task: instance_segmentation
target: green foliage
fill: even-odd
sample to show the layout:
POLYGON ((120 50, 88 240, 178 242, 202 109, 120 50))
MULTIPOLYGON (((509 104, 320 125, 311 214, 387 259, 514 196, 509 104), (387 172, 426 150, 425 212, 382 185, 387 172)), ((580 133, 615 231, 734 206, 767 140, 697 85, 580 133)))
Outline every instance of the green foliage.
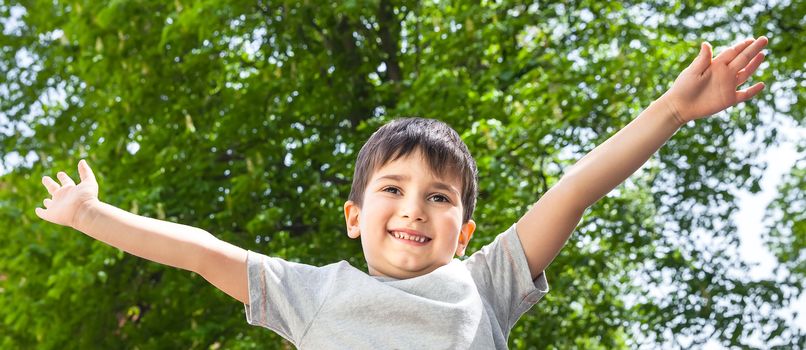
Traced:
POLYGON ((767 236, 791 279, 759 281, 735 272, 751 269, 737 256, 738 237, 731 216, 737 212, 736 189, 758 190, 762 164, 753 156, 779 140, 776 127, 765 127, 757 117, 761 109, 803 125, 803 47, 803 1, 746 3, 738 1, 622 2, 579 1, 564 3, 346 1, 322 5, 316 2, 105 1, 1 1, 0 70, 0 141, 5 164, 15 154, 28 159, 0 179, 0 348, 287 348, 273 332, 245 324, 242 306, 207 284, 200 276, 150 263, 37 219, 33 210, 46 195, 38 179, 87 158, 98 176, 102 200, 143 215, 200 227, 240 247, 318 266, 343 259, 364 268, 359 242, 346 238, 341 207, 349 191, 354 158, 363 141, 380 125, 397 116, 420 115, 445 120, 460 132, 480 165, 480 195, 475 220, 480 224, 470 252, 482 246, 511 224, 561 177, 565 168, 621 128, 666 89, 694 56, 700 40, 726 46, 740 36, 769 35, 771 55, 758 79, 772 84, 755 102, 683 128, 641 171, 589 209, 568 245, 547 271, 552 292, 517 324, 509 340, 512 348, 632 348, 642 345, 698 346, 711 338, 727 346, 751 347, 750 335, 784 347, 804 347, 806 336, 774 312, 795 300, 804 286, 803 166, 799 162, 771 209, 782 214, 767 236), (735 146, 736 135, 750 132, 759 147, 750 150, 735 146))

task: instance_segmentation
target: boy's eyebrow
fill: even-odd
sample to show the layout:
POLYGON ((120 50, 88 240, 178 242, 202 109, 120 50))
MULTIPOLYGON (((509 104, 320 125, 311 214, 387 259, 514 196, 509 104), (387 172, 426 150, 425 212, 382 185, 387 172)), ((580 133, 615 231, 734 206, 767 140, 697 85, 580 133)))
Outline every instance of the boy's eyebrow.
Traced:
MULTIPOLYGON (((411 178, 407 175, 401 175, 391 174, 389 175, 385 175, 378 178, 374 182, 386 179, 397 181, 406 181, 411 178)), ((436 187, 434 188, 441 189, 447 191, 452 192, 458 196, 460 196, 459 192, 451 186, 445 183, 436 181, 438 182, 432 182, 431 186, 436 187)))

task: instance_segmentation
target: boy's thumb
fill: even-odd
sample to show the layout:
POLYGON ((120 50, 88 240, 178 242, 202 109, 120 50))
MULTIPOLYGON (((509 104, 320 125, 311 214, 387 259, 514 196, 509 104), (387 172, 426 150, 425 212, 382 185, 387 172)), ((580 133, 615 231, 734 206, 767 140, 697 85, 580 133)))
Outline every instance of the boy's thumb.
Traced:
POLYGON ((708 60, 710 64, 710 60, 712 57, 712 49, 711 44, 707 42, 703 42, 701 45, 701 55, 708 59, 708 60))
POLYGON ((712 49, 711 45, 707 42, 701 42, 701 49, 698 56, 695 60, 691 65, 692 70, 696 73, 699 74, 703 72, 710 66, 712 59, 712 49))
POLYGON ((35 214, 40 218, 44 219, 44 209, 38 207, 36 208, 35 209, 35 214))
POLYGON ((82 182, 88 180, 95 181, 95 178, 93 173, 91 169, 85 160, 84 161, 83 159, 79 161, 78 168, 80 178, 82 182))

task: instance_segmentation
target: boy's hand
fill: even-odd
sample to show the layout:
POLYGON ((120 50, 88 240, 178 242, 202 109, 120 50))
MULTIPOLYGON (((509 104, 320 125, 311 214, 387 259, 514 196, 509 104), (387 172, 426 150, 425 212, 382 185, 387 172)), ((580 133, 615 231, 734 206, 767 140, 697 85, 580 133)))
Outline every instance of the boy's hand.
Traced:
POLYGON ((77 186, 70 177, 65 172, 58 172, 57 177, 60 181, 61 185, 48 176, 43 176, 42 183, 53 198, 46 198, 43 202, 45 209, 39 208, 35 209, 36 215, 45 220, 58 224, 72 227, 77 229, 81 216, 79 212, 98 201, 98 185, 92 171, 86 161, 81 160, 78 165, 79 174, 81 181, 77 186))
POLYGON ((737 87, 743 84, 756 70, 764 59, 764 55, 761 51, 768 42, 767 38, 763 36, 756 39, 747 39, 738 43, 722 52, 712 61, 712 49, 708 43, 703 43, 699 55, 676 79, 671 89, 660 98, 672 109, 681 125, 689 121, 703 118, 716 113, 736 104, 750 99, 764 88, 764 83, 758 83, 748 88, 737 91, 737 87))

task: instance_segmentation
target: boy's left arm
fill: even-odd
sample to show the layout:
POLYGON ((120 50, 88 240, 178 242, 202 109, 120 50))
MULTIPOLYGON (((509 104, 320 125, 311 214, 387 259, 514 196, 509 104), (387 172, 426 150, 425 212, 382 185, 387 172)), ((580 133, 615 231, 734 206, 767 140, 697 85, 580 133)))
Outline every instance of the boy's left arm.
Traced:
POLYGON ((579 222, 585 210, 621 183, 639 168, 685 123, 708 116, 751 98, 764 88, 763 83, 758 83, 748 88, 736 91, 737 86, 741 85, 755 72, 765 57, 761 51, 768 41, 764 36, 757 39, 747 39, 725 50, 712 60, 711 46, 702 43, 700 54, 676 79, 671 89, 651 104, 634 120, 602 144, 586 155, 570 168, 557 184, 547 191, 517 223, 517 232, 523 247, 533 279, 540 275, 559 252, 579 222))

